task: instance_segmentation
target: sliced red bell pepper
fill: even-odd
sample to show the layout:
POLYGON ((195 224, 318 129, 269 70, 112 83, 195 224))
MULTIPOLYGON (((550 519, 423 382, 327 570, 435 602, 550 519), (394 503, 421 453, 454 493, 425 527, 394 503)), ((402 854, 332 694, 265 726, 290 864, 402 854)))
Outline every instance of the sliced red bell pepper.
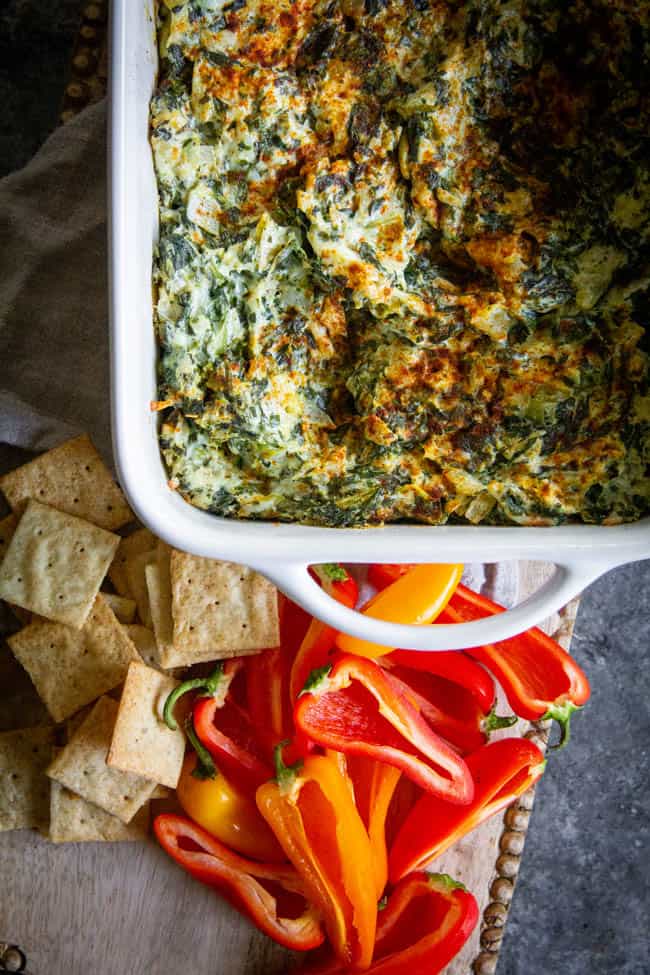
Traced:
MULTIPOLYGON (((313 618, 296 654, 291 671, 290 686, 290 694, 292 702, 298 697, 312 671, 324 665, 334 647, 337 630, 318 620, 313 618)), ((348 608, 354 608, 358 598, 358 588, 355 580, 342 565, 334 563, 313 566, 312 571, 326 592, 337 601, 348 608)))
POLYGON ((434 730, 463 754, 469 754, 487 742, 492 731, 512 726, 518 720, 515 715, 498 716, 492 706, 487 713, 477 704, 476 697, 463 686, 438 675, 397 665, 390 668, 390 675, 401 682, 407 694, 412 696, 413 702, 434 730))
MULTIPOLYGON (((432 622, 443 611, 461 578, 464 566, 458 564, 423 564, 414 566, 369 600, 361 610, 364 615, 386 621, 398 623, 423 624, 432 622)), ((371 658, 379 657, 391 652, 390 648, 340 632, 336 638, 336 646, 343 652, 371 658)))
POLYGON ((239 856, 189 819, 175 814, 161 814, 154 820, 154 832, 161 845, 170 856, 196 879, 220 892, 238 911, 248 918, 265 934, 288 949, 304 951, 317 947, 324 938, 317 913, 307 900, 303 883, 295 870, 287 864, 264 864, 239 856))
POLYGON ((368 582, 378 590, 382 590, 395 581, 402 575, 414 567, 414 564, 375 564, 369 565, 367 574, 368 582))
POLYGON ((281 643, 279 647, 268 649, 247 659, 245 668, 247 709, 257 737, 269 762, 273 762, 273 753, 275 745, 293 735, 292 703, 289 694, 289 680, 294 659, 311 621, 311 617, 300 607, 287 598, 280 595, 280 627, 281 643))
POLYGON ((387 851, 391 849, 398 832, 411 810, 423 794, 422 790, 410 779, 402 775, 398 782, 390 802, 385 823, 385 835, 387 851))
MULTIPOLYGON (((467 653, 488 668, 500 683, 514 712, 521 717, 533 720, 548 718, 557 720, 561 729, 560 747, 569 740, 571 715, 585 704, 591 694, 587 677, 573 658, 555 641, 538 628, 533 628, 517 636, 497 643, 469 649, 467 653)), ((488 617, 505 611, 503 607, 460 585, 438 622, 466 622, 488 617)))
POLYGON ((347 772, 352 783, 355 803, 369 836, 372 851, 376 882, 376 899, 381 900, 388 878, 386 830, 386 819, 393 795, 401 776, 400 770, 392 766, 357 755, 348 755, 347 760, 347 772))
POLYGON ((198 741, 224 772, 234 783, 247 792, 254 792, 258 786, 272 777, 273 772, 266 759, 263 748, 258 742, 253 725, 247 711, 228 696, 222 706, 213 698, 198 698, 194 705, 192 716, 193 727, 198 741))
POLYGON ((216 664, 210 675, 188 679, 177 686, 167 697, 163 712, 164 721, 173 730, 178 729, 177 714, 179 703, 187 713, 184 719, 185 732, 198 757, 198 761, 192 775, 197 778, 214 778, 217 774, 214 758, 228 770, 234 783, 250 791, 271 775, 270 766, 264 766, 264 774, 259 761, 260 748, 255 740, 250 721, 233 694, 233 681, 242 670, 244 662, 241 657, 216 664), (237 739, 231 741, 213 726, 209 736, 209 720, 218 712, 222 721, 237 727, 237 739), (201 735, 197 735, 196 722, 197 713, 200 718, 202 728, 201 735), (193 703, 189 712, 186 702, 181 700, 190 694, 193 703), (203 742, 204 737, 211 737, 211 746, 203 742), (249 754, 248 744, 253 748, 254 755, 249 754))
POLYGON ((252 657, 246 667, 246 695, 247 709, 257 739, 267 759, 271 759, 274 746, 292 734, 292 711, 288 691, 289 666, 283 647, 269 649, 252 657))
POLYGON ((277 779, 261 786, 255 795, 258 807, 303 881, 310 900, 320 912, 333 948, 341 964, 361 969, 369 967, 373 949, 377 916, 372 852, 367 833, 355 805, 349 782, 332 760, 324 755, 311 755, 297 766, 288 769, 281 761, 279 746, 278 751, 277 779))
MULTIPOLYGON (((438 975, 459 952, 478 923, 479 911, 476 899, 465 888, 447 875, 428 873, 421 871, 404 878, 389 895, 386 906, 379 914, 376 941, 372 964, 367 970, 368 975, 438 975)), ((345 971, 331 958, 321 963, 308 964, 300 970, 306 975, 336 975, 345 971)))
POLYGON ((323 746, 333 748, 348 754, 357 754, 395 766, 424 789, 455 803, 465 804, 472 800, 473 790, 471 777, 464 761, 429 725, 400 683, 373 661, 350 655, 336 657, 334 663, 314 672, 294 708, 295 725, 303 735, 323 746))
POLYGON ((545 765, 544 756, 538 747, 528 740, 519 738, 506 738, 483 746, 466 759, 476 788, 472 802, 466 807, 453 806, 432 795, 425 795, 418 801, 405 820, 389 853, 389 875, 392 883, 396 883, 411 871, 421 869, 438 857, 455 842, 511 802, 534 784, 542 775, 545 765))
POLYGON ((381 664, 390 668, 397 665, 434 674, 463 686, 475 697, 477 705, 487 714, 495 704, 496 690, 493 678, 485 668, 463 653, 455 651, 427 652, 397 649, 381 660, 381 664))

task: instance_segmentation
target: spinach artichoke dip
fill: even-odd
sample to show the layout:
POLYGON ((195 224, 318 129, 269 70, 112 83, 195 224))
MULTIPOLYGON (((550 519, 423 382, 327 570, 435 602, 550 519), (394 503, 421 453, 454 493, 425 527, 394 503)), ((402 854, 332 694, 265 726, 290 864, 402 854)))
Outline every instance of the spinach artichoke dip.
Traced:
POLYGON ((160 80, 151 105, 151 135, 160 200, 160 236, 154 270, 162 449, 171 485, 193 504, 221 516, 358 527, 393 521, 546 525, 578 520, 611 524, 636 519, 650 510, 647 321, 650 274, 650 3, 627 0, 530 0, 447 2, 436 0, 165 0, 159 3, 160 80))

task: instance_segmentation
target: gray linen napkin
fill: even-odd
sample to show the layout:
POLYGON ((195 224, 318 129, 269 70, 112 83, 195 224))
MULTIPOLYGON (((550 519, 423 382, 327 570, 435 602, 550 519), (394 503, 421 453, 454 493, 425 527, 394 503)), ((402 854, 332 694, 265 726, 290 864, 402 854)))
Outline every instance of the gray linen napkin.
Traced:
MULTIPOLYGON (((0 181, 0 444, 34 451, 46 449, 82 430, 87 430, 108 462, 110 458, 106 251, 105 102, 91 107, 65 126, 56 130, 27 166, 0 181)), ((23 457, 5 446, 2 451, 2 467, 14 466, 23 457)))

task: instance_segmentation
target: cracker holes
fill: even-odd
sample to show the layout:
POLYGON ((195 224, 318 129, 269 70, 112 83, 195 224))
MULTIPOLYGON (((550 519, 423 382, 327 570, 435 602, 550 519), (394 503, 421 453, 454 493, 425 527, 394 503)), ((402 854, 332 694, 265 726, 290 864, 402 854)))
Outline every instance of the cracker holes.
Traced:
POLYGON ((85 471, 90 473, 91 469, 90 465, 85 465, 85 471))

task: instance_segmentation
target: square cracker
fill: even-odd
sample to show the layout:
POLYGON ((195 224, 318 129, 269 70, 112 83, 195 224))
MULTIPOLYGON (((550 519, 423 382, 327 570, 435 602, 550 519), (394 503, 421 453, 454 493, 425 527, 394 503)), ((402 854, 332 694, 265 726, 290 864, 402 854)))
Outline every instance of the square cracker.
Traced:
MULTIPOLYGON (((7 549, 20 519, 20 514, 17 512, 13 512, 0 521, 0 564, 7 549)), ((9 604, 12 611, 18 620, 25 626, 30 620, 32 613, 17 606, 9 604)))
POLYGON ((38 620, 8 638, 9 646, 18 660, 29 674, 39 694, 55 721, 63 721, 84 706, 118 685, 125 679, 129 663, 138 659, 136 648, 100 594, 83 628, 79 630, 60 624, 38 620))
POLYGON ((59 783, 52 780, 50 796, 50 815, 49 838, 53 843, 80 842, 118 842, 143 840, 147 835, 149 823, 149 803, 144 804, 128 825, 119 819, 67 789, 59 783))
POLYGON ((0 597, 47 619, 81 628, 86 620, 105 574, 119 543, 119 537, 83 520, 34 501, 30 501, 16 529, 0 567, 0 597))
POLYGON ((136 612, 136 604, 134 600, 112 593, 102 591, 101 595, 113 612, 120 623, 129 624, 133 622, 136 612))
POLYGON ((43 831, 47 828, 49 813, 49 783, 44 772, 51 760, 55 733, 53 727, 34 727, 0 733, 0 831, 37 827, 43 831))
POLYGON ((136 775, 109 767, 106 762, 118 709, 118 703, 106 696, 98 700, 90 713, 72 736, 69 742, 56 757, 47 770, 49 776, 73 792, 126 823, 130 822, 135 814, 150 797, 155 788, 154 784, 136 775))
POLYGON ((136 603, 139 617, 141 622, 150 629, 152 628, 152 620, 145 574, 147 565, 155 561, 156 557, 155 549, 140 553, 127 559, 126 566, 126 575, 130 590, 136 603))
POLYGON ((185 750, 185 736, 180 728, 174 731, 167 727, 162 717, 162 713, 165 701, 178 682, 154 669, 134 661, 130 666, 123 689, 107 762, 112 767, 139 775, 154 782, 175 788, 179 778, 185 750))
POLYGON ((129 638, 135 646, 140 656, 147 666, 157 669, 162 669, 158 657, 157 647, 154 632, 141 624, 135 623, 125 625, 124 628, 129 638))
POLYGON ((145 570, 146 583, 149 597, 149 604, 157 647, 158 658, 164 667, 175 667, 174 628, 172 613, 172 595, 170 565, 171 549, 164 542, 159 542, 156 553, 156 560, 146 565, 145 570))
POLYGON ((12 512, 0 521, 0 561, 2 560, 17 527, 20 517, 19 513, 12 512))
POLYGON ((187 667, 165 668, 160 662, 156 640, 153 631, 139 624, 128 624, 123 627, 135 646, 139 655, 147 666, 163 672, 176 679, 182 677, 187 667))
POLYGON ((279 645, 279 623, 277 591, 275 586, 253 570, 232 563, 212 560, 173 550, 171 556, 172 611, 177 662, 187 664, 239 655, 245 652, 254 652, 279 645))
POLYGON ((38 500, 64 512, 83 518, 104 529, 114 530, 133 520, 133 515, 120 489, 87 435, 81 435, 43 454, 32 461, 0 477, 0 487, 12 508, 16 509, 22 501, 29 499, 38 500))
POLYGON ((122 596, 133 598, 133 594, 130 589, 126 573, 126 564, 129 559, 143 552, 153 550, 156 544, 155 536, 146 528, 141 528, 121 539, 118 549, 108 571, 108 575, 116 590, 122 596))

